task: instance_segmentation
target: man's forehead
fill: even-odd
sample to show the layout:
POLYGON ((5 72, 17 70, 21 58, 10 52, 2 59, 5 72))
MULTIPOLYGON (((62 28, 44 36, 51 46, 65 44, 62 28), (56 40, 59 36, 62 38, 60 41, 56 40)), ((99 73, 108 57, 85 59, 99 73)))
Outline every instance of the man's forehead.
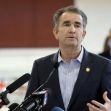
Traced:
POLYGON ((60 22, 68 22, 66 23, 71 22, 77 22, 82 24, 83 23, 83 19, 81 15, 76 13, 70 12, 65 12, 61 15, 60 20, 60 22))
POLYGON ((75 21, 75 20, 79 22, 80 20, 80 22, 84 20, 83 19, 81 15, 77 13, 69 12, 65 12, 60 16, 60 20, 67 21, 75 21))

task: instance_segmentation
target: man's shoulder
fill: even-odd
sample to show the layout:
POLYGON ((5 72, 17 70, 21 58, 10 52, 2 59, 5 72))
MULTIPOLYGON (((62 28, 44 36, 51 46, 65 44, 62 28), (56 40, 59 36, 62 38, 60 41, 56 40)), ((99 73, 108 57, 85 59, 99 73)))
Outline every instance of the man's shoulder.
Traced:
POLYGON ((43 57, 41 57, 35 60, 35 62, 39 63, 43 62, 52 61, 53 58, 56 53, 54 53, 43 57))
POLYGON ((102 63, 111 63, 111 60, 108 59, 100 55, 89 52, 88 51, 90 58, 91 58, 95 61, 98 62, 98 61, 102 63))

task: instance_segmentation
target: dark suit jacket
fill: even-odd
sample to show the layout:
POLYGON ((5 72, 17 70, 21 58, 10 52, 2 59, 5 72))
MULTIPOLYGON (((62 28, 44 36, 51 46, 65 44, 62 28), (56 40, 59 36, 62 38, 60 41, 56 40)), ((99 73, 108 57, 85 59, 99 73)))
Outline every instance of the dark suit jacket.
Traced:
POLYGON ((110 51, 106 51, 99 54, 100 55, 107 58, 107 59, 111 59, 111 56, 110 51))
MULTIPOLYGON (((87 103, 94 99, 95 100, 102 102, 103 102, 103 100, 102 96, 104 91, 108 91, 108 95, 111 99, 111 61, 108 60, 97 55, 90 53, 85 50, 84 49, 84 54, 81 65, 77 81, 76 82, 70 102, 68 106, 68 111, 88 111, 88 109, 86 105, 87 103)), ((55 58, 57 59, 57 53, 56 53, 43 58, 41 58, 37 60, 35 60, 32 71, 32 77, 29 83, 27 92, 26 96, 28 96, 30 94, 42 84, 45 82, 53 68, 53 64, 52 59, 55 58)), ((59 84, 58 71, 57 69, 50 78, 48 82, 44 87, 45 88, 50 88, 51 90, 51 94, 49 94, 49 97, 47 105, 43 108, 43 111, 51 111, 51 109, 55 106, 60 107, 64 110, 64 106, 62 98, 59 84)))

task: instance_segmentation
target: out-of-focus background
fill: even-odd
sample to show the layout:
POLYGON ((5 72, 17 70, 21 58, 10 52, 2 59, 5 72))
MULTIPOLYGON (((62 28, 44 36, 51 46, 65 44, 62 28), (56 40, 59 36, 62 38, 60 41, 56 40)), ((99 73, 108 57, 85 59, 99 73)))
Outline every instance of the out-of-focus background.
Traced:
MULTIPOLYGON (((52 25, 52 18, 53 14, 58 8, 73 4, 78 6, 86 13, 88 17, 87 34, 83 43, 84 46, 87 50, 96 54, 102 52, 103 48, 104 41, 107 35, 109 30, 111 27, 111 16, 110 12, 111 8, 110 6, 111 4, 111 0, 43 0, 45 1, 37 0, 0 0, 0 91, 3 91, 5 88, 7 86, 19 77, 26 73, 30 73, 31 71, 34 60, 49 54, 56 52, 58 49, 58 44, 53 35, 52 30, 53 26, 52 25)), ((27 83, 20 88, 12 94, 8 95, 8 99, 9 98, 11 103, 14 102, 21 103, 23 100, 26 91, 27 83)))

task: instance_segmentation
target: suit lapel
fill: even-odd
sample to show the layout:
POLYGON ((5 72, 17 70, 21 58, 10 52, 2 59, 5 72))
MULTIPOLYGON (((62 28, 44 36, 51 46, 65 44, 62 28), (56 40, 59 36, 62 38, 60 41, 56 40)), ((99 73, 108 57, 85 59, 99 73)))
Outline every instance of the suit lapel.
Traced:
POLYGON ((57 100, 58 104, 60 104, 63 108, 64 106, 62 96, 60 88, 59 79, 58 74, 58 70, 56 70, 54 76, 55 74, 53 84, 51 85, 54 85, 53 88, 54 89, 55 97, 57 100))
MULTIPOLYGON (((57 102, 60 106, 64 108, 64 106, 61 92, 60 87, 59 80, 58 71, 58 67, 54 72, 53 77, 52 75, 52 79, 50 79, 50 86, 53 91, 53 94, 55 95, 53 95, 57 101, 57 102)), ((52 61, 52 62, 56 63, 58 60, 58 53, 57 53, 53 56, 52 61)))
POLYGON ((68 106, 68 109, 72 104, 73 102, 73 105, 75 101, 76 101, 80 91, 82 88, 82 87, 86 81, 88 76, 91 72, 91 64, 90 63, 92 62, 89 61, 88 54, 85 50, 84 53, 83 59, 81 65, 81 66, 77 80, 73 90, 72 96, 70 102, 68 106))

